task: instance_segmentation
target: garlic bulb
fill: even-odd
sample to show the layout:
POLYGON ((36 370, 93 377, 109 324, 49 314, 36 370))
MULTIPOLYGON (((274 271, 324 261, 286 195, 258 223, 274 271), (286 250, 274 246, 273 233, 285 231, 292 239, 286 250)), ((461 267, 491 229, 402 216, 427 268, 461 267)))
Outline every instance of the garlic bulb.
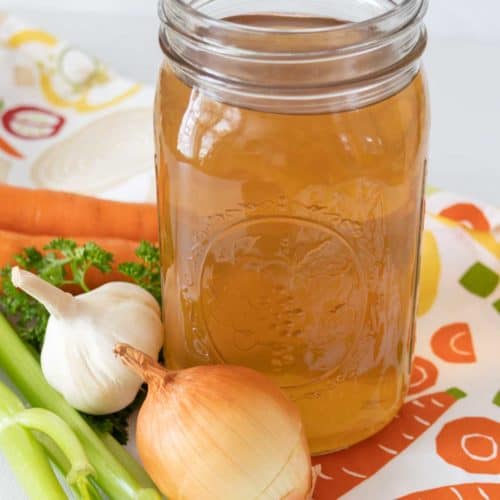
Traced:
POLYGON ((115 412, 125 407, 133 401, 142 383, 141 378, 125 367, 112 353, 116 342, 126 342, 146 352, 156 358, 162 345, 163 337, 160 309, 155 299, 139 286, 122 282, 111 282, 78 296, 73 296, 48 283, 32 273, 15 267, 12 271, 12 283, 45 305, 50 314, 41 355, 41 366, 45 377, 50 385, 64 396, 68 403, 78 410, 95 415, 115 412))
POLYGON ((226 365, 200 366, 179 371, 170 371, 131 346, 121 344, 116 346, 115 353, 148 383, 148 395, 138 415, 136 441, 140 457, 146 470, 161 491, 169 498, 177 500, 223 500, 230 499, 303 500, 310 497, 314 478, 304 429, 297 409, 271 380, 257 372, 246 368, 226 365))

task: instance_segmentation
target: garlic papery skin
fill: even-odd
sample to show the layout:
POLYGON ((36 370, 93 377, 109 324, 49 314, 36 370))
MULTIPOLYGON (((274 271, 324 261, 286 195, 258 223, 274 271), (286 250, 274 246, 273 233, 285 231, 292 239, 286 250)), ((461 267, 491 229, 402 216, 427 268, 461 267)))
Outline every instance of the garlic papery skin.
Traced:
POLYGON ((133 401, 142 383, 142 379, 123 365, 112 352, 117 342, 126 342, 156 358, 163 343, 163 332, 160 309, 155 299, 139 286, 123 282, 112 282, 77 296, 73 296, 48 283, 30 272, 14 267, 11 276, 13 284, 35 298, 45 306, 50 313, 41 354, 41 368, 48 383, 65 397, 70 405, 83 412, 95 415, 112 413, 121 410, 133 401))
POLYGON ((297 409, 270 379, 251 369, 226 365, 200 366, 179 371, 170 371, 130 346, 119 345, 114 349, 119 357, 148 383, 148 393, 138 416, 136 431, 136 441, 140 457, 146 470, 161 491, 171 500, 225 500, 229 499, 304 500, 310 496, 312 485, 311 461, 304 429, 297 409))

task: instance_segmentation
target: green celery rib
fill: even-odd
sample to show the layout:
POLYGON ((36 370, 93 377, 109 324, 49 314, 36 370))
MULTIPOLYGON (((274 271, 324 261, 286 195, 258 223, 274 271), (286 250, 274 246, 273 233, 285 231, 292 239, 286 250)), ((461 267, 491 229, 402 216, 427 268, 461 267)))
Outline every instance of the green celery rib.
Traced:
POLYGON ((7 387, 0 383, 0 448, 29 498, 39 500, 67 500, 67 497, 58 481, 42 448, 31 433, 20 426, 11 422, 12 417, 24 409, 21 402, 7 387))
POLYGON ((89 462, 85 452, 81 444, 64 420, 53 413, 43 408, 29 408, 21 411, 12 417, 15 422, 27 428, 42 432, 50 437, 58 446, 63 453, 68 459, 71 465, 70 469, 66 476, 67 480, 70 485, 76 484, 79 479, 88 477, 95 472, 89 462))
POLYGON ((0 432, 0 448, 10 465, 23 489, 29 498, 36 500, 67 500, 67 497, 59 483, 40 444, 36 440, 28 431, 17 425, 14 425, 0 432))
POLYGON ((108 433, 106 434, 99 434, 102 440, 109 450, 115 457, 133 476, 140 484, 154 486, 154 485, 146 472, 125 448, 108 433))
MULTIPOLYGON (((44 433, 32 430, 33 435, 35 436, 37 440, 42 446, 52 465, 56 467, 63 476, 66 478, 71 469, 71 465, 67 458, 51 438, 44 433)), ((102 496, 99 492, 94 480, 91 475, 88 479, 87 489, 91 500, 102 500, 102 496)), ((72 491, 75 498, 82 497, 81 492, 77 485, 68 484, 68 486, 72 491)))
POLYGON ((134 500, 138 498, 151 499, 160 499, 157 491, 151 488, 151 484, 141 484, 127 468, 115 456, 85 421, 78 412, 71 407, 58 392, 53 389, 46 381, 38 363, 4 317, 0 314, 0 366, 32 406, 48 409, 63 419, 75 433, 83 446, 89 459, 96 471, 95 477, 98 484, 111 499, 122 500, 134 500))

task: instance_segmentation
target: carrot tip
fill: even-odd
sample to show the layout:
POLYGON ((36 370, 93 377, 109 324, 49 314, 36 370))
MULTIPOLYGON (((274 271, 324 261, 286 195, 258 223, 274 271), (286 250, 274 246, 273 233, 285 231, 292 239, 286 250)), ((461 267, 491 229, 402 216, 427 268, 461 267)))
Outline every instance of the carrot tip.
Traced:
POLYGON ((452 387, 445 391, 448 394, 455 398, 456 400, 461 399, 467 396, 467 394, 460 389, 455 387, 452 387))

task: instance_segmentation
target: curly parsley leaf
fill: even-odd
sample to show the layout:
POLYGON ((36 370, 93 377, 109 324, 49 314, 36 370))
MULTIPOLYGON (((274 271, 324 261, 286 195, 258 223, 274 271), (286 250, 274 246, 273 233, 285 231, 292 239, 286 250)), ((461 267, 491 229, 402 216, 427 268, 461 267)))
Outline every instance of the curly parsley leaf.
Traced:
POLYGON ((6 266, 0 272, 0 279, 2 286, 2 293, 0 296, 0 310, 4 312, 15 328, 22 340, 31 345, 39 353, 41 349, 49 315, 44 306, 24 292, 18 289, 12 284, 11 277, 11 266, 6 266))
POLYGON ((141 262, 131 262, 121 263, 118 267, 119 271, 133 280, 138 285, 150 292, 156 298, 159 303, 161 302, 161 284, 160 255, 159 248, 147 241, 142 241, 137 249, 135 253, 141 262))
POLYGON ((134 412, 140 408, 145 398, 147 390, 145 385, 143 385, 133 402, 128 406, 120 411, 109 415, 100 415, 96 416, 83 413, 82 414, 88 423, 97 431, 103 433, 110 433, 120 444, 125 445, 128 441, 128 436, 129 418, 134 412))
POLYGON ((58 238, 49 243, 44 249, 49 251, 45 254, 46 265, 39 272, 40 276, 56 285, 73 284, 80 286, 85 291, 90 291, 85 282, 85 275, 92 266, 104 273, 108 273, 111 269, 113 258, 112 254, 106 251, 93 242, 88 242, 79 247, 74 241, 62 238, 58 238), (71 278, 67 277, 68 272, 66 266, 70 267, 69 268, 71 278))

